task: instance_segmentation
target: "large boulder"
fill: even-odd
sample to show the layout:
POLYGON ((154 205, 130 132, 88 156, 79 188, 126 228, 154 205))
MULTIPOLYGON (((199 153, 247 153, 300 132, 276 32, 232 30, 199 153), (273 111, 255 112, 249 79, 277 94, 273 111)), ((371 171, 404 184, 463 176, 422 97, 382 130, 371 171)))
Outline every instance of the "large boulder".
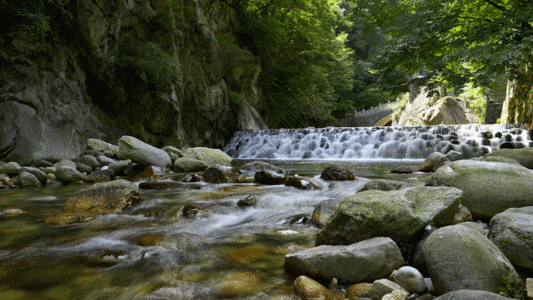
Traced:
POLYGON ((533 169, 533 148, 522 148, 520 149, 502 149, 498 151, 492 152, 485 155, 486 157, 497 156, 504 157, 516 160, 522 165, 529 169, 533 169))
POLYGON ((57 168, 54 174, 56 178, 66 184, 68 184, 79 181, 89 182, 90 180, 88 176, 80 172, 74 168, 73 168, 66 166, 62 166, 57 168))
POLYGON ((471 122, 468 118, 464 108, 456 98, 450 97, 444 97, 435 102, 431 97, 427 97, 427 93, 421 92, 412 102, 408 102, 400 111, 393 123, 394 126, 416 126, 437 125, 446 124, 444 125, 467 124, 471 122))
POLYGON ((172 162, 168 154, 164 151, 158 148, 154 147, 135 138, 130 136, 122 136, 119 140, 119 151, 125 158, 130 159, 135 163, 148 166, 159 166, 164 168, 171 165, 172 162))
POLYGON ((356 283, 366 281, 366 282, 390 276, 393 270, 400 268, 404 263, 400 250, 396 244, 392 239, 383 237, 378 237, 345 246, 320 246, 285 255, 285 268, 286 272, 292 275, 306 275, 319 280, 330 282, 333 278, 337 278, 340 283, 356 283))
POLYGON ((454 216, 459 210, 460 200, 462 193, 459 189, 444 187, 437 188, 425 187, 411 187, 399 190, 386 192, 382 191, 364 191, 345 198, 337 210, 335 215, 317 235, 316 244, 350 244, 370 238, 380 236, 384 236, 403 241, 409 241, 424 229, 429 224, 434 223, 438 226, 452 225, 454 216))
POLYGON ((513 164, 467 160, 462 160, 453 162, 444 167, 437 170, 428 180, 426 185, 431 186, 444 186, 455 187, 463 190, 463 195, 460 203, 469 209, 474 217, 485 217, 489 218, 512 207, 533 206, 533 171, 523 167, 513 164))
POLYGON ((505 297, 498 294, 485 291, 475 290, 469 290, 463 289, 465 290, 460 290, 447 293, 441 296, 434 299, 435 300, 458 300, 456 299, 465 300, 512 300, 512 298, 505 297))
POLYGON ((230 165, 233 159, 227 154, 219 149, 215 149, 200 147, 190 148, 183 153, 183 157, 202 161, 210 165, 218 164, 219 165, 230 165))
POLYGON ((529 207, 515 208, 511 208, 494 216, 491 220, 489 226, 490 229, 489 233, 493 242, 506 256, 515 266, 533 271, 533 207, 529 207))
POLYGON ((450 292, 464 289, 481 290, 496 293, 501 292, 519 299, 523 299, 524 284, 513 266, 505 256, 489 239, 479 232, 466 226, 454 225, 437 229, 427 239, 423 246, 423 251, 427 267, 436 292, 440 295, 450 292))
POLYGON ((56 216, 47 219, 46 222, 51 223, 55 223, 61 225, 65 225, 73 223, 88 222, 93 220, 98 215, 112 213, 138 203, 140 199, 137 186, 133 183, 126 180, 122 179, 103 183, 98 183, 82 190, 68 199, 64 207, 64 212, 56 216))

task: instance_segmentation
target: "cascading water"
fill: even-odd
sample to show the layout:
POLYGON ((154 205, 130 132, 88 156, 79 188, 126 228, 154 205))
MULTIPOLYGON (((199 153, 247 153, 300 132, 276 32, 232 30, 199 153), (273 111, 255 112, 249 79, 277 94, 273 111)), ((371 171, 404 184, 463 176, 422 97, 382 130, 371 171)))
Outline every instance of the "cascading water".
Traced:
POLYGON ((337 127, 319 128, 241 131, 236 132, 225 149, 228 154, 234 158, 241 159, 260 159, 283 160, 305 159, 322 160, 391 159, 424 159, 431 153, 437 151, 445 154, 453 150, 463 153, 464 158, 479 156, 504 148, 521 148, 533 146, 528 133, 523 124, 499 125, 470 125, 452 125, 405 127, 369 127, 341 128, 337 127))

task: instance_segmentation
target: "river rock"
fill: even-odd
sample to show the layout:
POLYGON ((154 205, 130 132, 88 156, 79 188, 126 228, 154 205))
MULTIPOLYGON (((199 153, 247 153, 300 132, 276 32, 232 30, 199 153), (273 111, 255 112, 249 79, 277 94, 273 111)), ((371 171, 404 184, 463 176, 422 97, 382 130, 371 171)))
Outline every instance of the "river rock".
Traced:
POLYGON ((118 141, 120 154, 124 155, 127 159, 131 159, 135 163, 148 166, 159 166, 165 168, 171 165, 172 163, 168 154, 164 151, 158 148, 154 147, 135 138, 130 136, 122 136, 118 141))
POLYGON ((501 251, 486 237, 477 231, 461 225, 454 225, 437 229, 427 239, 423 246, 423 250, 427 268, 433 283, 436 293, 440 295, 453 291, 464 289, 482 290, 495 293, 502 291, 512 297, 523 299, 524 284, 513 266, 501 251))
POLYGON ((208 168, 208 164, 202 161, 194 159, 182 157, 175 160, 174 163, 173 170, 176 172, 198 172, 203 171, 208 168))
POLYGON ((97 157, 95 157, 91 155, 85 155, 73 160, 73 161, 81 163, 91 167, 91 168, 95 169, 101 166, 100 165, 100 164, 96 158, 97 157))
POLYGON ((53 165, 52 163, 48 161, 43 159, 40 159, 36 161, 33 164, 34 166, 38 168, 43 167, 51 167, 53 165))
POLYGON ((97 156, 97 158, 98 163, 102 166, 107 166, 112 164, 116 162, 114 159, 107 157, 109 156, 104 155, 101 155, 97 156))
POLYGON ((140 202, 140 197, 138 192, 138 188, 134 183, 122 179, 103 183, 98 183, 82 190, 73 196, 69 197, 64 207, 64 213, 47 219, 46 223, 55 223, 61 225, 65 225, 75 223, 92 221, 96 215, 112 213, 129 207, 140 202))
POLYGON ((255 172, 267 170, 275 172, 275 173, 284 174, 285 172, 286 171, 281 168, 265 162, 264 162, 253 161, 253 162, 246 163, 246 164, 240 167, 240 173, 252 176, 256 173, 255 172))
POLYGON ((370 281, 389 276, 393 270, 397 269, 403 265, 404 261, 399 248, 392 239, 383 237, 378 237, 345 246, 320 246, 285 255, 285 269, 287 273, 295 275, 305 275, 328 282, 335 278, 341 283, 356 283, 366 281, 370 281))
POLYGON ((465 207, 462 205, 460 205, 459 210, 455 216, 454 215, 454 219, 453 223, 456 224, 462 223, 465 222, 473 221, 471 212, 465 207))
POLYGON ((368 293, 372 288, 372 284, 370 283, 360 283, 352 285, 347 289, 347 298, 351 300, 357 300, 361 298, 370 299, 366 297, 369 295, 368 294, 368 293))
POLYGON ((390 237, 403 241, 408 241, 430 224, 434 223, 438 226, 453 224, 453 217, 458 212, 462 191, 455 188, 448 188, 411 187, 395 191, 364 191, 345 198, 340 205, 335 215, 317 235, 316 245, 327 244, 350 244, 370 238, 380 236, 390 237))
POLYGON ((131 160, 127 159, 129 160, 121 160, 111 164, 107 167, 115 172, 116 175, 123 175, 125 171, 131 164, 131 160))
POLYGON ((86 175, 78 171, 74 168, 63 166, 59 167, 57 167, 55 172, 54 174, 58 180, 62 181, 62 182, 67 184, 79 181, 83 181, 86 182, 90 181, 89 177, 86 175))
POLYGON ((488 156, 487 155, 477 158, 472 159, 475 160, 490 162, 494 162, 507 163, 518 165, 521 165, 517 160, 510 158, 502 156, 488 156))
POLYGON ((421 172, 427 172, 425 173, 433 172, 439 168, 441 166, 447 163, 448 162, 448 158, 443 154, 439 152, 432 152, 426 159, 419 168, 420 173, 421 172))
POLYGON ((362 187, 360 191, 374 190, 389 191, 398 190, 407 186, 408 186, 408 183, 400 181, 389 180, 385 179, 375 179, 377 180, 372 180, 368 182, 362 187))
POLYGON ((215 149, 200 147, 190 148, 183 153, 183 157, 202 161, 209 165, 215 165, 213 164, 224 165, 230 165, 233 159, 230 156, 219 149, 215 149))
POLYGON ((42 185, 40 181, 32 174, 28 172, 24 171, 23 171, 18 175, 20 183, 20 184, 23 188, 32 187, 42 187, 42 185))
POLYGON ((101 170, 93 171, 89 176, 90 180, 93 182, 101 182, 110 181, 114 179, 115 175, 114 171, 110 169, 103 169, 101 170))
POLYGON ((258 201, 257 196, 253 195, 250 195, 245 198, 238 201, 237 204, 238 206, 243 207, 247 207, 254 206, 256 205, 258 201))
POLYGON ((347 169, 343 167, 337 166, 328 166, 323 171, 320 177, 321 178, 328 181, 351 181, 355 180, 355 177, 352 172, 347 169))
POLYGON ((12 176, 18 175, 22 170, 21 166, 16 162, 7 162, 7 163, 0 165, 0 174, 6 174, 12 176))
POLYGON ((415 293, 420 294, 426 291, 427 288, 424 279, 423 275, 416 269, 412 267, 408 266, 404 266, 399 269, 393 272, 392 275, 393 281, 399 285, 410 293, 415 293))
POLYGON ((458 300, 456 299, 465 300, 512 300, 513 298, 504 297, 498 294, 485 291, 477 290, 472 290, 462 289, 464 290, 452 291, 434 299, 435 300, 458 300))
POLYGON ((69 167, 75 169, 76 169, 76 165, 73 161, 69 160, 62 160, 53 165, 57 168, 60 167, 69 167))
POLYGON ((533 271, 533 206, 528 207, 516 208, 511 208, 494 216, 491 220, 489 226, 490 228, 489 233, 493 242, 515 266, 533 271))
POLYGON ((119 153, 119 146, 111 144, 101 140, 92 138, 87 139, 87 149, 90 150, 94 150, 102 152, 109 151, 110 151, 116 154, 119 153))
POLYGON ((409 292, 402 290, 401 290, 398 289, 394 290, 390 293, 385 295, 380 299, 382 300, 405 300, 409 296, 409 292))
POLYGON ((93 170, 93 168, 89 166, 82 163, 77 162, 76 164, 75 162, 76 167, 76 171, 77 170, 83 173, 90 174, 93 170))
POLYGON ((461 198, 461 204, 468 208, 472 214, 474 218, 485 217, 489 218, 512 207, 533 206, 533 171, 513 164, 475 161, 471 160, 462 160, 453 162, 435 172, 428 180, 426 185, 431 186, 446 186, 455 187, 463 190, 463 195, 461 198))
POLYGON ((412 174, 413 172, 413 171, 410 167, 406 166, 399 166, 394 168, 389 172, 393 173, 398 174, 412 174))
POLYGON ((47 181, 47 177, 45 173, 42 171, 36 168, 30 167, 22 167, 22 170, 30 173, 36 177, 42 185, 46 185, 47 181))
POLYGON ((368 297, 372 299, 379 300, 383 299, 384 296, 391 293, 396 290, 401 290, 405 291, 401 286, 394 282, 390 280, 386 279, 380 279, 373 282, 372 287, 368 293, 367 294, 368 297))
POLYGON ((306 276, 300 275, 294 282, 294 287, 298 296, 304 300, 333 300, 333 293, 325 287, 316 281, 306 276))
POLYGON ((529 169, 533 169, 533 148, 524 148, 520 149, 502 149, 498 151, 492 152, 485 155, 486 157, 495 156, 499 156, 513 159, 519 162, 520 164, 529 169))
POLYGON ((285 179, 284 175, 282 175, 273 171, 267 170, 256 171, 254 178, 257 183, 272 185, 284 184, 285 183, 285 179))
POLYGON ((182 157, 184 156, 182 151, 181 150, 176 148, 177 147, 169 146, 165 146, 162 150, 170 154, 170 153, 174 153, 177 157, 182 157))
POLYGON ((314 225, 319 228, 323 228, 335 214, 339 206, 343 199, 328 199, 330 200, 325 200, 319 203, 315 208, 312 215, 311 222, 314 225))
POLYGON ((288 186, 291 186, 299 189, 306 190, 313 190, 318 189, 318 186, 317 186, 312 182, 304 179, 304 178, 297 176, 287 176, 286 175, 284 184, 288 186))
POLYGON ((225 183, 229 181, 229 177, 227 173, 219 166, 212 166, 205 169, 204 174, 204 180, 211 183, 225 183))

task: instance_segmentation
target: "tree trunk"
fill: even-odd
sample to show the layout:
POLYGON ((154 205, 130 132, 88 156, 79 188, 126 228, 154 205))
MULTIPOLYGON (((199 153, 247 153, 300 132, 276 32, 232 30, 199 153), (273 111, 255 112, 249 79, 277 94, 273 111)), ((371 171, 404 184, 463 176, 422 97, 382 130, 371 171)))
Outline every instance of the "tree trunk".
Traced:
POLYGON ((518 123, 524 123, 533 125, 533 87, 531 83, 533 82, 533 62, 531 58, 523 61, 519 68, 519 72, 522 77, 516 80, 508 81, 506 99, 503 105, 501 119, 504 124, 518 123))

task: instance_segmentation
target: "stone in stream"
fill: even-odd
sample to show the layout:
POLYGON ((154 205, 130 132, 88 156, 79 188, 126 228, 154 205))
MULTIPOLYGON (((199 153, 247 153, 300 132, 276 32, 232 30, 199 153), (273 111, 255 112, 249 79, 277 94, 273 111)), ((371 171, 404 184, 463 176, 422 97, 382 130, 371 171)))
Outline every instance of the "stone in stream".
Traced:
POLYGON ((487 157, 496 156, 504 157, 508 158, 513 159, 519 162, 520 164, 529 169, 533 169, 533 148, 523 148, 521 149, 504 149, 486 154, 487 157))
POLYGON ((412 174, 413 172, 413 171, 410 167, 406 166, 400 166, 396 167, 390 171, 391 173, 400 174, 412 174))
POLYGON ((386 279, 380 279, 373 282, 371 289, 367 292, 367 296, 372 299, 383 299, 386 295, 391 293, 395 291, 396 290, 405 291, 401 286, 394 282, 390 280, 386 279))
POLYGON ((294 282, 294 287, 298 296, 305 300, 309 299, 318 300, 333 300, 333 293, 325 287, 316 281, 306 276, 300 275, 294 282))
POLYGON ((141 200, 138 192, 138 188, 134 183, 121 179, 103 183, 98 183, 82 190, 73 196, 69 197, 64 207, 64 212, 58 215, 46 219, 46 223, 54 223, 62 225, 92 221, 98 215, 112 213, 127 208, 140 202, 141 200))
POLYGON ((16 162, 7 162, 7 163, 0 165, 0 174, 4 174, 11 175, 11 176, 18 175, 22 170, 21 166, 16 162))
POLYGON ((97 155, 97 160, 100 164, 102 166, 108 166, 116 162, 115 160, 104 155, 99 155, 98 157, 97 155))
POLYGON ((91 168, 95 169, 101 166, 100 165, 100 164, 96 158, 96 157, 89 155, 84 155, 80 157, 72 160, 75 162, 78 162, 91 167, 91 168))
POLYGON ((405 182, 401 181, 397 181, 384 179, 375 179, 377 180, 372 180, 366 183, 359 191, 376 190, 387 191, 398 190, 403 188, 409 186, 409 184, 405 182))
POLYGON ((419 168, 420 173, 421 172, 425 172, 427 173, 436 171, 438 168, 445 164, 449 162, 448 158, 443 154, 439 152, 432 152, 426 159, 419 168))
POLYGON ((203 176, 205 181, 212 183, 225 183, 229 181, 229 177, 227 173, 219 166, 212 166, 205 169, 204 174, 203 176))
POLYGON ((47 181, 47 177, 45 173, 42 171, 38 169, 31 167, 22 167, 22 170, 30 173, 36 177, 42 185, 46 185, 47 181))
POLYGON ((183 157, 202 161, 209 165, 216 165, 214 164, 223 165, 230 165, 233 159, 228 155, 219 149, 214 149, 202 147, 197 147, 195 148, 189 148, 183 153, 183 157))
POLYGON ((328 199, 330 200, 325 200, 319 203, 315 208, 312 215, 311 222, 314 225, 319 228, 323 228, 335 214, 339 206, 343 199, 328 199))
POLYGON ((76 170, 77 170, 84 173, 89 174, 93 171, 93 170, 94 169, 89 166, 82 163, 76 162, 76 170))
POLYGON ((112 170, 114 171, 116 175, 123 175, 125 170, 131 165, 131 160, 122 160, 118 161, 107 166, 112 170))
POLYGON ((446 186, 458 188, 462 190, 461 204, 470 210, 474 218, 490 218, 499 213, 513 207, 533 206, 533 171, 521 166, 513 164, 490 162, 486 162, 471 160, 460 160, 449 164, 444 167, 437 170, 428 180, 426 186, 446 186))
POLYGON ((403 258, 397 245, 392 239, 383 237, 378 237, 345 246, 320 246, 285 255, 285 269, 288 274, 295 275, 306 275, 316 279, 329 282, 336 277, 340 283, 356 283, 366 281, 371 281, 389 276, 393 270, 400 268, 404 263, 403 258))
POLYGON ((119 146, 114 145, 98 139, 90 138, 87 141, 87 149, 90 150, 95 150, 103 152, 106 151, 110 151, 114 153, 119 153, 119 146))
POLYGON ((32 187, 42 187, 42 185, 40 181, 32 174, 28 172, 24 171, 23 171, 18 175, 20 183, 20 184, 23 188, 32 187))
POLYGON ((399 285, 410 293, 415 293, 420 294, 426 291, 427 287, 425 283, 423 275, 416 269, 412 267, 408 266, 404 266, 399 269, 394 271, 392 274, 393 281, 399 285))
POLYGON ((456 224, 462 223, 465 222, 473 221, 471 212, 465 207, 462 205, 460 205, 459 210, 455 216, 454 215, 454 219, 453 223, 456 224))
POLYGON ((258 201, 257 196, 253 195, 250 195, 245 198, 238 201, 237 204, 238 206, 243 207, 247 207, 254 206, 256 205, 258 201))
POLYGON ((182 157, 175 160, 173 168, 174 172, 198 172, 203 171, 208 168, 208 164, 202 161, 195 159, 194 159, 182 157))
POLYGON ((286 176, 285 179, 285 185, 287 186, 291 186, 299 189, 306 190, 313 190, 318 189, 318 185, 317 187, 314 183, 298 176, 286 176))
POLYGON ((452 291, 434 299, 435 300, 458 300, 456 299, 465 300, 513 300, 513 298, 504 297, 496 293, 478 290, 474 290, 462 289, 464 290, 452 291))
POLYGON ((449 292, 465 289, 480 290, 496 293, 500 292, 518 299, 523 299, 524 283, 512 265, 502 252, 486 237, 474 229, 459 225, 441 227, 430 235, 422 247, 427 267, 437 295, 442 295, 449 292))
POLYGON ((321 174, 320 178, 324 180, 331 181, 351 181, 355 180, 355 177, 352 172, 347 169, 343 167, 337 166, 330 166, 326 167, 321 174))
POLYGON ((135 138, 130 136, 122 136, 118 141, 120 153, 125 157, 135 163, 148 166, 157 166, 165 168, 171 165, 172 162, 168 154, 164 151, 158 148, 154 147, 135 138))
POLYGON ((110 181, 114 179, 115 175, 114 171, 110 169, 100 169, 102 170, 93 171, 89 176, 90 180, 93 182, 101 182, 110 181))
POLYGON ((494 216, 491 220, 489 225, 490 229, 489 233, 493 242, 515 266, 532 271, 533 271, 533 206, 528 207, 516 208, 511 208, 494 216))
POLYGON ((273 171, 267 170, 256 171, 254 178, 257 183, 265 184, 270 185, 275 185, 284 184, 285 182, 285 177, 282 175, 273 171))
POLYGON ((74 168, 65 166, 60 166, 62 167, 57 167, 55 172, 54 174, 58 180, 62 181, 63 183, 68 184, 79 181, 89 182, 90 180, 88 176, 78 171, 74 168))
POLYGON ((76 169, 76 165, 73 161, 69 160, 62 160, 54 164, 54 167, 56 167, 56 169, 60 167, 69 167, 75 169, 76 169))
POLYGON ((179 149, 176 148, 172 146, 165 146, 162 150, 170 154, 170 153, 174 153, 178 158, 181 157, 183 157, 183 152, 179 149))
POLYGON ((345 198, 340 205, 335 215, 317 235, 316 245, 328 244, 333 245, 345 245, 361 241, 369 238, 381 236, 390 237, 403 242, 408 242, 415 236, 423 231, 425 227, 432 223, 438 226, 443 226, 453 224, 453 217, 458 212, 462 193, 460 189, 445 187, 434 188, 428 187, 410 187, 395 191, 364 191, 345 198))
POLYGON ((253 161, 253 162, 246 163, 246 164, 240 167, 240 173, 252 176, 256 173, 255 172, 268 170, 279 174, 283 174, 287 172, 281 168, 265 162, 264 162, 253 161))

